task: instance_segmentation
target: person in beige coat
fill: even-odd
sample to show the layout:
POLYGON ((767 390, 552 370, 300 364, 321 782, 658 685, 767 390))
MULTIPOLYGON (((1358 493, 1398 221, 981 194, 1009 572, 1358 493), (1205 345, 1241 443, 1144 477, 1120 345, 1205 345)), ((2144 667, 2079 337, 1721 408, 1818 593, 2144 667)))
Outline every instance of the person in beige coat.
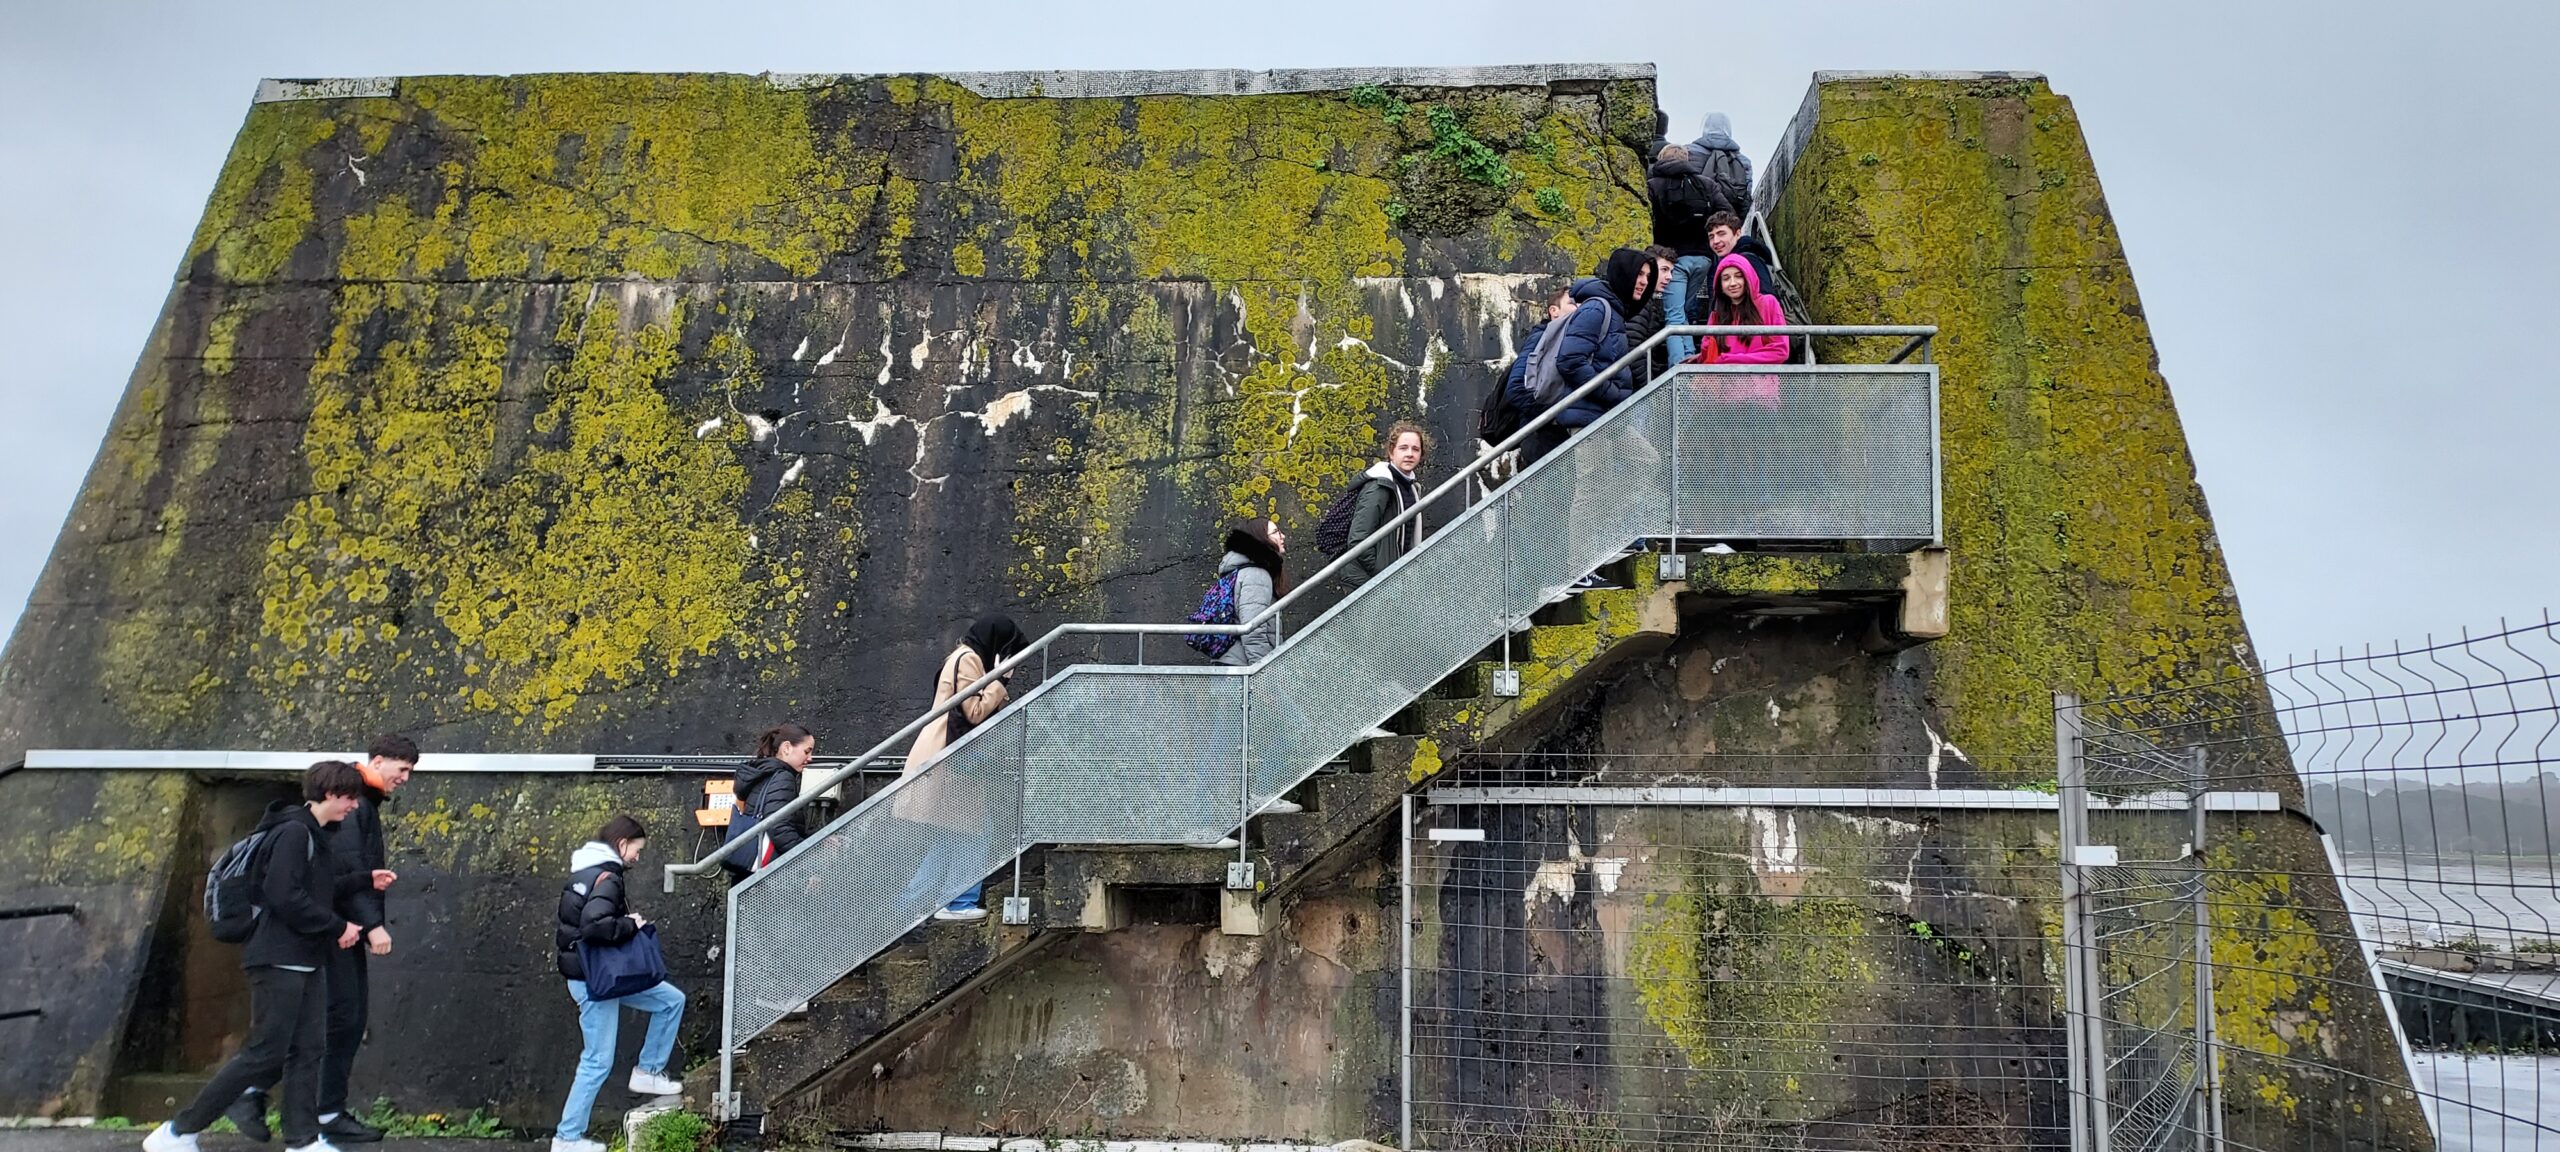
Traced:
MULTIPOLYGON (((1004 614, 988 614, 974 621, 961 642, 944 660, 935 680, 934 705, 939 706, 985 675, 987 670, 1025 649, 1027 642, 1017 625, 1004 614)), ((1010 702, 1007 675, 977 692, 918 731, 903 768, 908 777, 922 771, 972 728, 994 716, 1010 702)), ((939 921, 970 921, 983 919, 982 884, 975 883, 933 915, 939 921)), ((938 871, 929 863, 919 873, 919 882, 938 871)))

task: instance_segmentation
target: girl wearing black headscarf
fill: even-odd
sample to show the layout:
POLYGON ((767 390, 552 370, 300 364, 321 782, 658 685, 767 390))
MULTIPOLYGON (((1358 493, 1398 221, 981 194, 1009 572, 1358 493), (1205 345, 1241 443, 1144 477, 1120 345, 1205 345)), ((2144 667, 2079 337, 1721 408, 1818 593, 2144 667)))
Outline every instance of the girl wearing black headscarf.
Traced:
MULTIPOLYGON (((1022 651, 1028 645, 1018 626, 1005 614, 985 614, 972 623, 961 642, 946 656, 935 682, 934 705, 941 706, 1002 661, 1022 651)), ((921 771, 972 728, 992 717, 1009 702, 1008 674, 976 692, 918 732, 907 758, 903 773, 911 776, 921 771)), ((933 917, 945 921, 983 920, 982 885, 974 884, 933 917)), ((938 873, 939 868, 927 867, 918 874, 938 873)))

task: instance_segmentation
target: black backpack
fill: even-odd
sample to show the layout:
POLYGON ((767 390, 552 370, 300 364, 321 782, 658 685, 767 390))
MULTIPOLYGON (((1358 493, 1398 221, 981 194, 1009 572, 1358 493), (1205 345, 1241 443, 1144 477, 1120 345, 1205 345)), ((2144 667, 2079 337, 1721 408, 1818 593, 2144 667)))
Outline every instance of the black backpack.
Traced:
MULTIPOLYGON (((223 943, 244 944, 254 933, 258 917, 264 912, 256 903, 263 870, 264 850, 282 824, 254 831, 225 850, 214 862, 208 874, 203 897, 204 910, 214 939, 223 943)), ((316 856, 316 849, 306 837, 306 859, 316 856)))
POLYGON ((1364 472, 1342 491, 1328 507, 1317 527, 1315 541, 1320 552, 1328 558, 1340 557, 1351 545, 1349 531, 1360 493, 1372 480, 1364 472))
POLYGON ((1530 416, 1512 403, 1507 384, 1507 369, 1505 375, 1497 379, 1486 398, 1481 402, 1477 414, 1476 433, 1479 440, 1488 448, 1501 442, 1519 430, 1530 416))
POLYGON ((1746 216, 1752 203, 1750 186, 1739 153, 1722 149, 1704 149, 1701 158, 1705 167, 1701 178, 1726 199, 1737 216, 1746 216))

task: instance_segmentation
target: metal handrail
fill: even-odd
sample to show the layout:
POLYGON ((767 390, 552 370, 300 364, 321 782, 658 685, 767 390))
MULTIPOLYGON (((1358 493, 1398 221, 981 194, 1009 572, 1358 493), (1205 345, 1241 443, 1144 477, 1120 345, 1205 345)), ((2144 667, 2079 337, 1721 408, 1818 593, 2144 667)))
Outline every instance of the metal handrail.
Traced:
POLYGON ((1661 328, 1583 384, 1558 399, 1501 442, 1490 447, 1317 572, 1304 579, 1251 620, 1232 625, 1108 623, 1060 624, 1019 652, 995 665, 974 681, 812 785, 804 785, 798 796, 725 840, 716 850, 696 861, 664 866, 663 891, 674 892, 678 875, 704 875, 716 869, 731 849, 726 840, 747 838, 766 833, 874 761, 909 742, 926 727, 1066 636, 1147 634, 1240 635, 1257 628, 1347 566, 1368 543, 1416 518, 1424 508, 1462 486, 1474 475, 1526 441, 1576 403, 1627 370, 1671 336, 1750 336, 1907 337, 1923 346, 1938 332, 1935 325, 1689 325, 1661 328))

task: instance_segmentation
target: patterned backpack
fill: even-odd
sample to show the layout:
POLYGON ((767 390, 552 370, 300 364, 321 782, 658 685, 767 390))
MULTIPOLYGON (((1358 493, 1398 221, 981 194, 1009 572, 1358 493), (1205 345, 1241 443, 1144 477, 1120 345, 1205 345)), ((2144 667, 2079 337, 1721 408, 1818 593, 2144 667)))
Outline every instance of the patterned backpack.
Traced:
MULTIPOLYGON (((1236 596, 1235 571, 1224 572, 1204 593, 1199 609, 1187 617, 1187 622, 1209 625, 1231 625, 1239 623, 1236 596)), ((1236 634, 1214 633, 1210 634, 1184 634, 1184 642, 1192 648, 1213 659, 1221 657, 1234 646, 1238 638, 1236 634)))

